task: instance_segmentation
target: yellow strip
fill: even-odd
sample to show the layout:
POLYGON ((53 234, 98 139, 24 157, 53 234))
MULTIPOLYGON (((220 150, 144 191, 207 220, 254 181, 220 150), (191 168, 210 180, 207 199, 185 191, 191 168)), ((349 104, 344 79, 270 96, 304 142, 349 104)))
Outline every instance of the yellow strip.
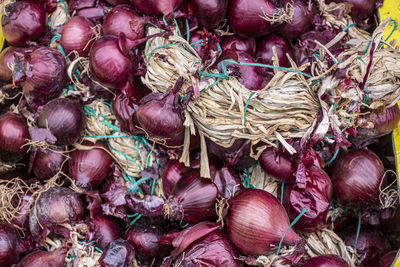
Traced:
POLYGON ((1 24, 2 18, 2 14, 0 14, 0 51, 2 51, 4 44, 4 40, 5 42, 4 38, 1 25, 2 23, 1 24))

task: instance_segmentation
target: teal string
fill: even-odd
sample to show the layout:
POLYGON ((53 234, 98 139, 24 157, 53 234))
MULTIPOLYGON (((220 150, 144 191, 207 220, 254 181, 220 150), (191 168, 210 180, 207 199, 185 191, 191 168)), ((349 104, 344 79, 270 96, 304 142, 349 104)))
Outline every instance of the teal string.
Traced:
POLYGON ((287 233, 296 222, 297 224, 297 221, 309 210, 306 208, 302 210, 302 211, 293 221, 285 232, 279 244, 278 249, 276 255, 279 255, 279 252, 281 248, 282 243, 287 233))
POLYGON ((86 136, 89 138, 103 139, 116 138, 123 138, 132 137, 128 135, 104 135, 102 136, 86 136))
POLYGON ((154 195, 155 185, 156 181, 157 180, 153 179, 152 180, 151 195, 154 195))
POLYGON ((95 248, 98 252, 103 253, 103 251, 99 248, 96 246, 95 248))
POLYGON ((165 19, 165 17, 162 18, 165 25, 166 26, 168 26, 168 24, 165 19))
POLYGON ((203 76, 207 78, 212 78, 225 79, 229 80, 229 76, 226 75, 221 73, 210 73, 204 72, 200 70, 197 70, 198 73, 203 76))
POLYGON ((286 183, 282 182, 281 189, 281 201, 280 199, 281 205, 283 203, 283 199, 284 189, 284 184, 286 183))
POLYGON ((135 214, 129 215, 127 215, 128 218, 132 218, 137 216, 140 214, 136 213, 135 214))
POLYGON ((246 117, 247 113, 247 109, 250 101, 252 97, 255 93, 256 92, 251 92, 251 95, 250 93, 249 97, 246 102, 244 109, 244 123, 246 123, 246 119, 247 119, 246 117))
POLYGON ((179 27, 177 22, 175 18, 174 17, 174 22, 178 31, 179 36, 182 38, 182 35, 179 27))
POLYGON ((345 27, 345 29, 344 27, 342 31, 346 31, 350 28, 354 26, 356 26, 356 24, 354 23, 352 24, 351 24, 345 27))
MULTIPOLYGON (((398 24, 395 20, 391 19, 390 22, 390 24, 394 24, 393 28, 391 32, 385 40, 385 42, 387 42, 393 34, 394 33, 398 26, 398 24)), ((378 47, 378 50, 383 44, 382 42, 378 47)))
POLYGON ((190 42, 190 30, 188 20, 187 18, 185 24, 186 22, 186 30, 187 42, 190 42))
POLYGON ((59 44, 57 44, 57 48, 61 54, 65 57, 66 57, 66 55, 61 45, 59 44))
POLYGON ((361 226, 361 211, 359 211, 358 222, 356 237, 355 242, 354 249, 356 252, 358 240, 360 232, 361 226))
POLYGON ((325 164, 326 166, 331 164, 336 158, 340 150, 340 146, 336 151, 332 158, 325 164))
POLYGON ((248 167, 246 170, 246 177, 242 184, 243 184, 244 187, 248 188, 250 183, 249 181, 250 179, 250 171, 248 167))
POLYGON ((139 185, 147 181, 153 179, 149 177, 144 177, 146 178, 142 178, 137 181, 133 184, 129 190, 130 193, 132 193, 138 190, 139 185))
POLYGON ((88 246, 94 243, 96 241, 94 240, 86 244, 88 246))
POLYGON ((50 43, 53 43, 58 40, 61 36, 61 34, 55 34, 51 40, 50 43))
POLYGON ((140 213, 135 219, 131 221, 130 225, 132 225, 136 223, 142 216, 140 213))

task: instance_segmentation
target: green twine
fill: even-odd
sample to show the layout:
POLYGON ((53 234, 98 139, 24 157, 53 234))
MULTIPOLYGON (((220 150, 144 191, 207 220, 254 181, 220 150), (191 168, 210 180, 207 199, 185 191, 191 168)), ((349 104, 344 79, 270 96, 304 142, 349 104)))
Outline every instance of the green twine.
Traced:
POLYGON ((190 40, 190 30, 188 20, 187 18, 185 23, 186 25, 186 32, 187 42, 191 41, 190 40))
POLYGON ((326 166, 331 164, 336 158, 340 150, 340 146, 336 151, 332 158, 325 164, 326 166))
MULTIPOLYGON (((391 19, 389 25, 392 24, 394 25, 392 30, 391 32, 385 40, 385 42, 387 42, 393 34, 397 28, 398 27, 398 23, 395 20, 391 19)), ((383 44, 382 42, 378 47, 378 50, 383 44)))
POLYGON ((203 89, 199 92, 202 92, 211 88, 217 84, 224 79, 217 79, 215 82, 208 87, 204 89, 203 89))
POLYGON ((301 213, 297 216, 289 226, 287 230, 285 232, 279 244, 278 249, 276 254, 278 257, 279 253, 279 252, 281 248, 282 243, 287 233, 296 222, 297 224, 297 221, 309 210, 306 208, 304 209, 303 209, 301 213))
POLYGON ((103 251, 99 248, 96 246, 95 248, 98 252, 103 253, 103 251))
POLYGON ((250 171, 248 167, 246 170, 246 177, 242 184, 243 184, 244 187, 248 188, 250 183, 249 181, 250 179, 250 171))
POLYGON ((283 199, 284 189, 284 184, 286 183, 282 182, 281 189, 281 201, 280 199, 281 205, 283 203, 283 199))
POLYGON ((66 57, 66 55, 61 45, 59 44, 57 44, 57 48, 61 54, 65 57, 66 57))
POLYGON ((168 26, 168 23, 166 21, 164 15, 163 18, 162 18, 165 25, 166 26, 168 26))
POLYGON ((128 218, 132 218, 137 216, 140 214, 136 213, 135 214, 129 215, 127 215, 128 218))
POLYGON ((213 78, 224 79, 229 80, 229 76, 226 75, 221 73, 210 73, 204 72, 200 70, 197 70, 198 73, 203 76, 207 78, 213 78))
POLYGON ((94 243, 96 241, 94 240, 86 244, 88 246, 94 243))
POLYGON ((51 40, 50 43, 53 43, 58 40, 61 36, 61 34, 55 34, 51 40))
POLYGON ((354 24, 351 24, 342 29, 343 32, 348 30, 350 28, 357 25, 355 24, 357 23, 352 23, 354 24))
MULTIPOLYGON (((363 102, 366 104, 370 101, 369 100, 368 87, 367 85, 364 91, 365 91, 363 102)), ((366 82, 368 82, 368 77, 367 80, 366 82)))
POLYGON ((138 190, 138 188, 140 184, 152 179, 153 178, 147 177, 143 177, 145 178, 142 178, 137 181, 133 184, 129 190, 130 193, 132 193, 138 190))
POLYGON ((248 98, 244 108, 244 123, 246 123, 246 121, 247 117, 246 119, 247 110, 250 100, 255 93, 256 92, 250 92, 252 93, 248 96, 250 97, 248 98))
POLYGON ((135 224, 142 216, 140 213, 136 218, 131 221, 130 224, 131 225, 135 224))
POLYGON ((151 194, 152 195, 154 195, 155 186, 156 180, 154 179, 152 179, 151 194))
POLYGON ((178 31, 178 33, 181 38, 183 38, 182 34, 181 33, 180 29, 177 22, 175 18, 174 17, 174 22, 178 31))
POLYGON ((359 237, 361 226, 361 211, 359 211, 359 214, 358 223, 356 237, 355 241, 354 250, 356 251, 358 239, 359 237))

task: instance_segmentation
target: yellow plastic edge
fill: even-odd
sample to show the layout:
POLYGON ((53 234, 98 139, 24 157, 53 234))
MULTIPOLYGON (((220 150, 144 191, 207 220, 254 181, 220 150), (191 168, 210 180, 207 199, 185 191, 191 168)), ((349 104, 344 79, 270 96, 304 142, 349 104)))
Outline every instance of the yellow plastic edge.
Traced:
POLYGON ((1 23, 2 19, 2 15, 0 12, 0 52, 1 52, 4 46, 4 42, 5 42, 2 30, 1 23))

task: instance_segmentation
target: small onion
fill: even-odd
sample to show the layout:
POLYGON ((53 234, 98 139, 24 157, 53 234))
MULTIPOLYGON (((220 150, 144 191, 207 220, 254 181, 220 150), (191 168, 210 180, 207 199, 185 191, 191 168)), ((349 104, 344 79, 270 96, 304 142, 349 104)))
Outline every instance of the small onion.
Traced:
POLYGON ((187 3, 188 14, 193 15, 197 18, 199 25, 208 29, 211 29, 217 26, 224 17, 227 9, 228 4, 228 0, 188 0, 187 3))
POLYGON ((99 261, 101 267, 132 267, 135 259, 135 251, 128 241, 122 239, 118 239, 112 242, 111 242, 102 255, 99 261))
POLYGON ((141 12, 147 15, 161 15, 166 16, 172 14, 174 10, 178 8, 183 2, 183 0, 130 0, 133 6, 141 12))
POLYGON ((98 214, 89 219, 89 223, 88 223, 90 231, 94 232, 93 240, 95 240, 95 244, 101 249, 103 250, 112 242, 117 239, 121 237, 120 229, 119 229, 117 221, 113 217, 104 215, 98 214))
POLYGON ((295 162, 291 159, 289 154, 284 152, 279 152, 275 150, 276 149, 272 148, 266 148, 262 153, 259 158, 259 162, 261 166, 266 173, 271 175, 277 179, 282 181, 292 183, 290 182, 295 182, 295 176, 297 169, 295 162))
POLYGON ((366 207, 377 206, 379 203, 379 188, 384 177, 384 167, 378 156, 374 153, 368 150, 355 149, 343 155, 336 160, 332 177, 334 194, 337 201, 342 205, 350 207, 366 207))
POLYGON ((278 200, 272 195, 265 191, 257 189, 247 189, 239 192, 229 203, 229 211, 227 217, 227 229, 229 236, 233 243, 240 252, 249 255, 263 255, 276 248, 286 231, 287 231, 282 244, 287 245, 295 245, 301 241, 301 238, 294 232, 292 228, 288 230, 290 223, 285 210, 278 200))
POLYGON ((221 48, 224 50, 230 50, 234 48, 238 51, 243 51, 253 56, 255 54, 256 50, 256 43, 254 38, 244 38, 240 36, 236 35, 230 35, 228 36, 222 36, 221 41, 221 48))
POLYGON ((0 159, 6 162, 18 161, 25 155, 28 150, 27 139, 29 139, 29 135, 28 126, 25 118, 18 114, 13 113, 10 111, 0 116, 0 159))
POLYGON ((15 56, 22 55, 26 53, 29 53, 33 50, 30 48, 23 48, 13 47, 12 46, 5 48, 0 54, 0 81, 7 83, 11 83, 12 81, 12 73, 11 68, 14 63, 15 65, 15 56))
POLYGON ((145 24, 145 20, 142 16, 141 18, 134 9, 134 8, 129 5, 118 5, 109 12, 105 18, 103 25, 103 29, 104 35, 112 35, 118 37, 123 32, 127 38, 133 41, 145 37, 145 30, 144 28, 145 24))
POLYGON ((81 187, 86 189, 95 187, 102 183, 112 172, 114 164, 114 160, 109 154, 107 146, 103 142, 99 141, 92 143, 88 141, 84 141, 82 144, 88 147, 88 150, 82 150, 78 149, 73 151, 70 155, 71 159, 69 161, 69 173, 71 177, 76 181, 77 186, 81 187))
MULTIPOLYGON (((290 67, 291 65, 288 59, 287 54, 293 59, 294 57, 293 50, 289 42, 283 38, 274 34, 270 35, 266 36, 257 40, 256 59, 257 62, 269 65, 273 65, 273 59, 274 55, 273 48, 274 46, 276 50, 276 54, 278 58, 279 66, 284 67, 290 67)), ((264 68, 265 71, 270 69, 264 68)))
POLYGON ((115 88, 119 83, 126 82, 133 71, 133 64, 131 60, 126 56, 122 52, 119 47, 118 38, 113 36, 104 36, 95 41, 90 50, 89 57, 90 67, 95 77, 98 81, 111 88, 115 88))
POLYGON ((64 267, 65 259, 67 254, 68 248, 69 247, 60 247, 53 251, 38 251, 32 252, 24 257, 16 266, 17 267, 31 267, 35 266, 46 267, 64 267))
POLYGON ((18 233, 16 229, 12 225, 5 223, 0 223, 0 266, 5 267, 10 267, 17 263, 22 253, 24 253, 25 249, 18 233))
POLYGON ((38 123, 39 127, 44 128, 48 128, 51 132, 57 139, 56 145, 70 145, 77 141, 81 137, 81 133, 84 127, 84 118, 83 109, 81 104, 76 101, 66 98, 59 98, 51 101, 46 104, 41 111, 38 119, 38 123))
POLYGON ((4 36, 7 42, 12 45, 17 46, 26 46, 28 41, 33 41, 37 39, 42 35, 45 30, 47 20, 46 11, 41 3, 37 3, 33 1, 18 1, 11 4, 6 7, 6 11, 2 18, 2 28, 4 36))
POLYGON ((61 170, 62 164, 67 158, 62 154, 63 150, 58 148, 56 152, 48 150, 38 149, 35 156, 32 168, 33 172, 38 179, 44 181, 49 179, 55 175, 61 170))
POLYGON ((65 24, 61 35, 60 42, 66 54, 68 54, 73 51, 77 51, 80 57, 85 57, 88 55, 90 49, 96 35, 96 31, 95 31, 93 23, 89 20, 85 18, 77 16, 74 16, 65 24))
POLYGON ((329 255, 325 255, 314 257, 308 260, 303 264, 299 267, 349 267, 349 264, 342 258, 336 255, 331 255, 327 254, 329 255))

